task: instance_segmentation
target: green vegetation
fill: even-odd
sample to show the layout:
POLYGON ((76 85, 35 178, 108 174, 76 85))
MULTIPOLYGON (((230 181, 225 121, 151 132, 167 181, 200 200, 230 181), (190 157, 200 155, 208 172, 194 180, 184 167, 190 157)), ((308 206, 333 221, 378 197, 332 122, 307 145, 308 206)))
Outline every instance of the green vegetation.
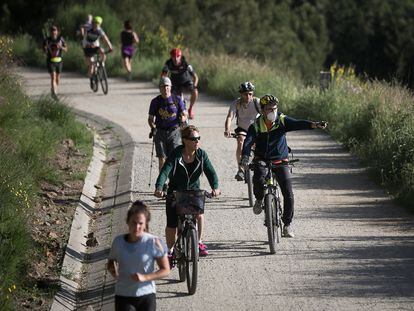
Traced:
POLYGON ((85 130, 84 126, 77 122, 67 106, 57 103, 46 97, 33 101, 22 92, 18 78, 12 75, 9 67, 11 60, 10 40, 0 36, 0 183, 0 310, 6 310, 11 309, 13 298, 16 292, 20 292, 25 285, 25 279, 21 276, 27 274, 25 270, 29 261, 35 250, 30 238, 29 228, 27 228, 27 222, 38 199, 39 184, 42 180, 54 184, 59 184, 60 180, 59 172, 52 169, 50 161, 53 157, 60 142, 67 138, 72 139, 77 147, 85 153, 90 154, 91 134, 85 130))
MULTIPOLYGON (((40 6, 37 2, 9 0, 4 0, 0 10, 0 32, 12 34, 28 32, 39 40, 41 35, 41 24, 52 18, 62 27, 64 37, 75 41, 76 28, 85 20, 88 13, 102 16, 104 20, 104 28, 114 43, 118 42, 123 20, 130 19, 141 38, 154 36, 161 25, 169 33, 182 35, 184 44, 192 49, 206 53, 225 54, 240 57, 249 57, 277 67, 283 65, 301 74, 307 82, 314 80, 318 71, 324 67, 328 68, 335 62, 347 66, 355 66, 357 73, 366 73, 372 77, 391 80, 395 77, 413 87, 414 79, 412 74, 414 63, 412 56, 414 48, 414 6, 412 0, 368 0, 364 1, 354 0, 281 0, 275 1, 253 0, 242 0, 230 2, 215 0, 188 0, 184 1, 168 0, 157 1, 147 0, 95 0, 91 1, 67 0, 60 2, 45 0, 40 6)), ((143 54, 148 58, 146 47, 152 45, 147 42, 141 45, 143 54)), ((157 54, 166 52, 158 49, 157 54)))

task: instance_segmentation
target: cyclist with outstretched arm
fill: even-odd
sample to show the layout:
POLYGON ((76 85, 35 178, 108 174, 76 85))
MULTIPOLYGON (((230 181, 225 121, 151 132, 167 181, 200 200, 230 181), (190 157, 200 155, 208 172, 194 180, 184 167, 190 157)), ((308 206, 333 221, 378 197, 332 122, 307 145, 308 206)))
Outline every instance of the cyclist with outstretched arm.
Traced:
POLYGON ((242 83, 239 88, 240 97, 231 104, 226 118, 224 136, 228 138, 231 137, 231 133, 230 128, 232 120, 236 117, 237 123, 237 127, 234 132, 237 134, 237 142, 236 157, 238 166, 238 170, 235 176, 236 181, 244 181, 244 170, 240 164, 242 152, 242 147, 249 127, 260 114, 259 98, 253 96, 254 94, 255 87, 252 83, 247 81, 242 83))
POLYGON ((278 183, 282 192, 284 204, 282 220, 284 224, 283 233, 283 237, 294 237, 293 229, 291 225, 294 213, 294 198, 291 179, 291 175, 288 163, 288 147, 286 137, 286 133, 290 131, 303 130, 319 128, 323 129, 327 126, 326 122, 316 122, 305 120, 298 120, 289 117, 278 111, 279 100, 274 95, 266 95, 260 98, 260 103, 262 114, 249 128, 243 145, 242 156, 242 165, 247 167, 252 145, 255 144, 254 159, 253 191, 256 201, 253 207, 253 211, 256 215, 261 213, 264 193, 264 180, 267 174, 267 167, 262 162, 271 160, 274 164, 278 164, 274 169, 278 183))
MULTIPOLYGON (((200 176, 204 173, 207 178, 211 188, 213 196, 217 196, 221 193, 218 186, 218 177, 210 161, 206 152, 200 148, 200 136, 198 128, 192 125, 189 125, 181 130, 181 133, 183 145, 176 148, 173 153, 169 155, 157 178, 156 185, 155 196, 160 197, 164 197, 163 186, 168 178, 169 180, 166 202, 166 213, 167 217, 166 236, 166 241, 169 251, 173 247, 176 237, 177 231, 178 219, 173 191, 199 190, 200 186, 200 176)), ((199 255, 204 256, 208 255, 207 247, 202 241, 202 237, 204 226, 204 215, 202 214, 197 216, 197 220, 199 236, 199 255)))
POLYGON ((100 39, 103 39, 110 52, 113 50, 112 45, 109 39, 101 27, 103 20, 100 16, 95 16, 92 21, 92 27, 86 30, 84 36, 82 43, 84 50, 85 60, 88 66, 88 76, 90 80, 91 89, 93 85, 92 77, 93 71, 92 65, 93 61, 93 57, 98 53, 99 53, 102 61, 105 62, 106 58, 105 51, 100 45, 100 39))

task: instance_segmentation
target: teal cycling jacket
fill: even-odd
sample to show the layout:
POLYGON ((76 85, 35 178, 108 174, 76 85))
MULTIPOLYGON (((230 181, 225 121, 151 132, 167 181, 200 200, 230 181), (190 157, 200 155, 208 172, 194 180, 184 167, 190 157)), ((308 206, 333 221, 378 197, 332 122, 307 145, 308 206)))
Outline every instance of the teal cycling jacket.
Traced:
POLYGON ((200 182, 199 178, 203 172, 206 176, 212 189, 218 189, 218 177, 205 151, 201 149, 196 150, 195 160, 196 162, 194 171, 190 175, 183 162, 182 155, 184 147, 183 145, 177 147, 167 159, 159 174, 159 175, 156 181, 156 190, 162 190, 167 178, 169 179, 168 194, 173 191, 196 190, 200 190, 200 182))

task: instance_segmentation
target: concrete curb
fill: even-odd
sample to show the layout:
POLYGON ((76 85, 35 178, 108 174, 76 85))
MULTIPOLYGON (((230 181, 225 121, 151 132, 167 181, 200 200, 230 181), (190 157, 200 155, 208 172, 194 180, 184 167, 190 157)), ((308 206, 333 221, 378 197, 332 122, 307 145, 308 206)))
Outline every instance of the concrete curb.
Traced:
POLYGON ((81 122, 93 127, 95 131, 93 152, 93 156, 89 166, 81 197, 76 210, 64 259, 60 280, 60 288, 54 298, 51 310, 91 310, 114 309, 111 305, 114 289, 114 283, 111 277, 107 279, 106 260, 114 234, 113 228, 124 222, 122 210, 129 208, 132 199, 134 144, 132 139, 125 129, 114 123, 98 116, 74 109, 75 114, 81 122))

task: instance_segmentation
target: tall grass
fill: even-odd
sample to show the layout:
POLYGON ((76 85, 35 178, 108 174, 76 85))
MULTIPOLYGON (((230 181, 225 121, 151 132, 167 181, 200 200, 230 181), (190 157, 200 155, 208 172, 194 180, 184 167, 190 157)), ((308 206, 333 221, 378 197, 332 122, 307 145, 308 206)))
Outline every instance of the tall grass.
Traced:
POLYGON ((34 102, 22 92, 19 81, 11 72, 9 65, 11 57, 9 48, 4 48, 5 42, 9 43, 8 39, 0 36, 0 185, 0 310, 6 310, 13 309, 13 298, 16 292, 20 292, 25 285, 25 278, 21 275, 27 275, 25 270, 35 249, 30 240, 30 235, 27 226, 27 220, 33 212, 32 208, 38 199, 37 195, 39 182, 46 180, 53 183, 60 182, 59 173, 53 170, 50 164, 59 143, 64 139, 69 138, 73 140, 78 148, 90 155, 92 139, 91 134, 79 123, 75 121, 74 114, 64 105, 57 103, 46 97, 34 102))

